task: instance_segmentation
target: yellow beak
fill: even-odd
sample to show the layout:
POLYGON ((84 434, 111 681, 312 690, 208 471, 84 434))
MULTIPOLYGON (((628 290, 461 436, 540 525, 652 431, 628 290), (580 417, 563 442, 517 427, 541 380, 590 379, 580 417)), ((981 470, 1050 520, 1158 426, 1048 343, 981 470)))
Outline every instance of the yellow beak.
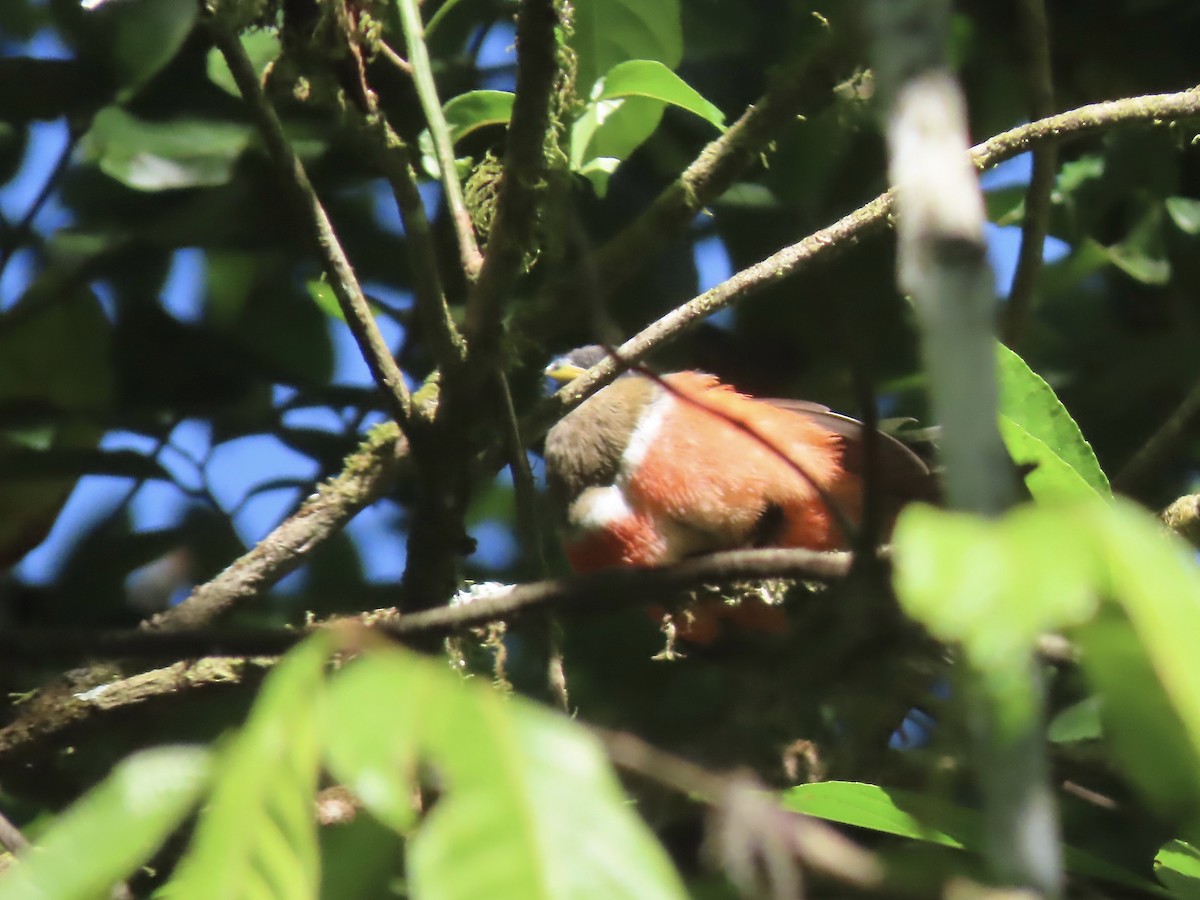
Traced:
POLYGON ((551 361, 544 371, 544 376, 563 386, 583 374, 587 370, 569 361, 565 358, 558 358, 551 361))

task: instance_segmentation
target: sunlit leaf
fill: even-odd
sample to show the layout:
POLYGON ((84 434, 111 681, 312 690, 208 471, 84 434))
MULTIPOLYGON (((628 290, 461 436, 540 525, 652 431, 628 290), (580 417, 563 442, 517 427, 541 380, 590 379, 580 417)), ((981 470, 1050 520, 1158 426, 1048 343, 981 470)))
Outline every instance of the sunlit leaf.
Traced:
POLYGON ((718 128, 723 128, 724 116, 720 109, 703 97, 674 72, 660 62, 652 60, 633 60, 614 66, 597 84, 597 90, 592 99, 598 101, 633 96, 638 96, 659 100, 686 110, 708 121, 718 128))
POLYGON ((1170 891, 1172 896, 1181 900, 1200 900, 1200 852, 1192 845, 1184 841, 1174 840, 1163 846, 1155 857, 1154 864, 1155 875, 1170 891))
MULTIPOLYGON (((1069 475, 1055 470, 1064 466, 1101 496, 1111 496, 1111 489, 1091 447, 1077 425, 1048 384, 1015 353, 1002 345, 998 345, 999 412, 1016 427, 1001 427, 1010 453, 1018 464, 1033 463, 1051 470, 1037 477, 1055 482, 1050 487, 1063 486, 1064 493, 1075 494, 1069 475)), ((1030 482, 1031 491, 1043 484, 1030 482)))
POLYGON ((588 97, 597 78, 619 64, 631 60, 657 60, 672 70, 679 64, 684 49, 679 0, 658 0, 648 3, 637 0, 593 0, 575 7, 573 45, 577 54, 577 91, 581 97, 588 97))
MULTIPOLYGON (((983 848, 983 824, 980 812, 914 792, 861 783, 831 781, 797 786, 783 793, 783 802, 789 808, 797 812, 834 822, 954 848, 981 852, 983 848)), ((1076 848, 1066 847, 1064 855, 1068 870, 1076 874, 1100 879, 1129 887, 1156 892, 1154 884, 1136 874, 1076 848)))
POLYGON ((209 776, 210 756, 204 749, 188 747, 164 747, 139 752, 120 763, 107 778, 58 817, 31 852, 0 875, 0 895, 7 900, 68 900, 109 896, 110 889, 148 861, 194 806, 209 776))
POLYGON ((337 676, 330 693, 329 765, 381 819, 402 830, 411 827, 414 764, 420 759, 435 770, 443 794, 409 841, 409 877, 413 895, 432 900, 574 898, 682 898, 684 891, 663 850, 631 810, 597 742, 569 720, 519 698, 506 698, 480 684, 469 684, 443 666, 395 651, 371 653, 337 676), (371 712, 386 706, 385 719, 371 712))
POLYGON ((324 671, 331 644, 328 634, 309 639, 283 658, 266 680, 245 725, 222 752, 215 771, 212 797, 199 819, 192 844, 167 888, 172 900, 257 897, 306 898, 316 895, 320 877, 313 801, 319 765, 324 671))

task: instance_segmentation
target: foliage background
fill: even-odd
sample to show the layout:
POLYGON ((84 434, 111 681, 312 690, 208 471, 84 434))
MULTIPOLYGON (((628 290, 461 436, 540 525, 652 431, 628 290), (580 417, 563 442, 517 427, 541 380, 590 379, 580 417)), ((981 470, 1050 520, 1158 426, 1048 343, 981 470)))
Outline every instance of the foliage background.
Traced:
MULTIPOLYGON (((117 0, 88 12, 69 0, 15 0, 0 7, 0 213, 0 564, 0 620, 6 628, 129 627, 206 581, 260 540, 387 415, 344 324, 322 300, 319 265, 196 12, 188 0, 117 0)), ((1198 376, 1200 175, 1193 122, 1158 122, 1063 143, 1033 314, 1014 347, 1056 390, 1118 488, 1152 509, 1193 490, 1199 449, 1192 424, 1198 376), (1172 416, 1180 426, 1130 464, 1172 416)), ((801 84, 803 116, 778 127, 759 164, 604 300, 603 318, 627 336, 722 279, 846 214, 885 190, 886 159, 864 49, 847 3, 681 1, 679 75, 731 121, 783 76, 801 84)), ((662 640, 635 609, 565 622, 565 653, 573 705, 586 720, 627 730, 714 766, 750 765, 775 786, 795 783, 779 752, 799 737, 816 740, 836 776, 927 790, 936 757, 964 765, 952 718, 933 749, 893 752, 930 721, 913 717, 887 748, 897 712, 923 701, 931 670, 870 653, 819 605, 804 612, 807 634, 842 634, 824 655, 744 641, 667 666, 650 660, 662 640), (899 684, 894 697, 868 703, 881 686, 899 684), (871 728, 885 730, 868 748, 856 739, 871 728)), ((754 394, 807 397, 855 414, 863 401, 855 370, 872 380, 882 414, 929 420, 912 311, 895 289, 892 241, 876 237, 718 314, 654 356, 657 366, 708 370, 754 394)), ((580 248, 603 247, 716 136, 711 122, 670 107, 655 130, 619 167, 600 198, 582 177, 569 179, 566 223, 546 225, 544 255, 508 302, 511 342, 504 348, 518 411, 529 411, 541 397, 540 369, 551 354, 595 338, 595 286, 565 294, 551 289, 580 248), (573 234, 569 252, 552 247, 556 230, 573 234)), ((298 58, 314 92, 300 103, 278 69, 270 92, 413 389, 434 369, 434 355, 414 322, 413 274, 388 186, 334 100, 339 61, 298 58)), ((1192 86, 1200 11, 1184 0, 1048 2, 1056 109, 1192 86)), ((406 481, 312 553, 301 570, 234 614, 231 626, 274 626, 396 604, 417 487, 406 481)), ((2 783, 15 819, 30 823, 82 792, 132 748, 174 740, 210 740, 241 720, 252 695, 248 685, 156 702, 72 739, 71 759, 49 744, 31 771, 11 763, 2 783)), ((976 141, 1030 119, 1029 66, 1016 3, 958 3, 948 46, 967 96, 976 141)), ((513 4, 462 0, 422 8, 442 101, 477 88, 512 88, 513 4)), ((521 582, 564 569, 550 535, 536 549, 518 536, 512 480, 504 471, 475 485, 465 519, 477 549, 463 560, 462 578, 521 582)), ((1096 856, 1118 847, 1130 870, 1147 873, 1156 848, 1180 832, 1139 802, 1106 759, 1090 782, 1127 804, 1115 819, 1069 806, 1065 817, 1096 856)), ((985 179, 999 294, 1006 294, 1028 166, 1020 160, 985 179)), ((366 74, 395 130, 415 148, 425 123, 410 77, 378 55, 366 74)), ((690 875, 696 863, 698 819, 690 805, 649 792, 642 808, 690 875)), ((439 184, 420 174, 451 310, 460 315, 467 291, 439 184)), ((542 698, 543 632, 526 624, 508 636, 508 675, 519 690, 542 698)), ((26 692, 63 668, 51 658, 43 665, 0 666, 5 690, 26 692)), ((469 133, 457 149, 476 158, 503 147, 504 129, 494 125, 469 133)), ((1070 673, 1051 688, 1055 710, 1086 693, 1070 673)), ((385 41, 404 52, 395 9, 379 10, 385 41)), ((248 35, 269 53, 270 29, 248 35)), ((933 881, 960 864, 937 861, 933 881)))

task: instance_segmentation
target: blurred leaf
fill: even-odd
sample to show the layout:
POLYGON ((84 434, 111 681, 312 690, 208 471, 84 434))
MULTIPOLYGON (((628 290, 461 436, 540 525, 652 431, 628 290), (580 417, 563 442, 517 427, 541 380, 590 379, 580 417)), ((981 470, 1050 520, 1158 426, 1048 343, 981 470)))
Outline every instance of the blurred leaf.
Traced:
POLYGON ((317 894, 320 876, 313 802, 319 766, 325 668, 333 640, 329 634, 318 634, 287 654, 266 679, 247 721, 220 754, 214 774, 212 797, 199 818, 191 845, 165 889, 172 900, 257 897, 308 898, 317 894))
POLYGON ((246 125, 217 120, 183 119, 159 122, 145 121, 115 107, 109 107, 98 114, 83 143, 85 160, 95 163, 109 176, 134 189, 149 192, 219 185, 228 181, 238 158, 251 142, 253 133, 246 125))
POLYGON ((1058 712, 1048 725, 1047 736, 1050 741, 1057 743, 1068 743, 1086 740, 1094 740, 1102 737, 1101 718, 1101 702, 1099 696, 1090 696, 1058 712))
POLYGON ((125 879, 153 855, 194 806, 209 777, 210 755, 204 749, 187 747, 163 747, 143 751, 127 758, 103 781, 59 816, 36 844, 34 850, 0 875, 0 895, 7 900, 64 900, 106 897, 115 884, 125 879))
POLYGON ((684 897, 683 889, 663 850, 631 810, 597 743, 570 721, 519 698, 506 698, 480 685, 467 682, 440 665, 396 650, 373 652, 338 675, 331 687, 329 767, 383 820, 404 831, 412 826, 414 771, 419 759, 427 760, 441 776, 446 790, 409 842, 409 880, 414 895, 435 900, 486 896, 495 900, 549 898, 684 897), (389 707, 385 720, 371 714, 382 702, 389 707))
MULTIPOLYGON (((831 781, 797 786, 785 791, 783 798, 784 806, 797 812, 834 822, 954 848, 981 852, 983 845, 983 825, 981 812, 913 792, 860 783, 831 781)), ((1154 884, 1136 874, 1079 849, 1066 847, 1065 859, 1069 872, 1155 893, 1161 893, 1154 884)))
POLYGON ((1165 207, 1172 220, 1179 229, 1190 235, 1200 234, 1200 200, 1178 196, 1173 196, 1165 199, 1165 207))
POLYGON ((155 74, 172 60, 191 31, 199 10, 194 0, 121 0, 105 4, 86 14, 85 21, 96 33, 104 48, 109 66, 120 89, 117 96, 119 103, 127 100, 155 74))
MULTIPOLYGON (((256 74, 261 78, 269 65, 280 55, 281 49, 279 35, 275 30, 264 28, 245 32, 240 35, 240 41, 250 60, 256 74)), ((209 51, 206 68, 209 79, 220 88, 235 97, 241 99, 241 95, 221 51, 214 47, 209 51)))
POLYGON ((634 96, 639 96, 659 100, 686 110, 708 121, 719 129, 724 129, 724 113, 691 87, 673 71, 658 61, 638 59, 619 64, 609 71, 597 85, 597 90, 592 99, 598 101, 634 96))
POLYGON ((1097 605, 1093 590, 1095 562, 1090 543, 1076 531, 1068 530, 1053 510, 1029 506, 1018 508, 997 522, 914 504, 901 514, 893 538, 896 556, 895 585, 903 609, 941 640, 961 642, 972 665, 982 671, 1002 670, 1025 653, 1040 634, 1088 620, 1097 605))
POLYGON ((653 3, 645 3, 640 0, 595 0, 577 5, 572 42, 577 54, 577 93, 584 98, 588 97, 597 78, 617 65, 630 60, 655 60, 672 69, 678 66, 684 52, 679 0, 657 0, 653 3))
POLYGON ((1181 900, 1198 900, 1200 896, 1200 851, 1190 844, 1179 840, 1173 840, 1162 847, 1156 856, 1154 862, 1154 872, 1159 881, 1169 888, 1172 896, 1181 900))
POLYGON ((1091 447, 1075 422, 1047 383, 1029 368, 1019 356, 1003 345, 998 345, 999 410, 1002 421, 1002 434, 1015 463, 1036 463, 1039 467, 1026 479, 1036 500, 1049 496, 1074 496, 1080 492, 1071 473, 1100 496, 1111 497, 1111 489, 1091 447))
POLYGON ((0 481, 0 569, 14 562, 43 540, 80 474, 79 468, 54 477, 48 473, 36 478, 30 470, 38 467, 37 453, 76 453, 92 451, 103 430, 95 423, 112 400, 111 326, 90 291, 78 291, 35 303, 27 299, 0 315, 0 406, 9 410, 8 421, 20 422, 13 414, 23 408, 42 425, 0 428, 0 449, 22 454, 25 465, 19 478, 0 481))

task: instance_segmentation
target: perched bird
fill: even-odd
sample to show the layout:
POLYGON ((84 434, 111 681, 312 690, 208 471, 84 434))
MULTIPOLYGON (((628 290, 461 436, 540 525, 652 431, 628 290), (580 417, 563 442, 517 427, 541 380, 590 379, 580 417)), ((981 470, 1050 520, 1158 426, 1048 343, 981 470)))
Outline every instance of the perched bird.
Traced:
MULTIPOLYGON (((629 371, 579 405, 548 432, 545 447, 548 486, 561 512, 564 547, 570 564, 578 572, 613 566, 646 566, 668 563, 701 553, 745 547, 800 547, 829 550, 846 547, 850 538, 842 525, 859 526, 863 509, 864 453, 862 424, 815 403, 752 398, 704 373, 687 371, 662 375, 662 383, 629 371)), ((903 503, 936 495, 934 480, 927 465, 903 443, 881 432, 875 445, 884 519, 889 523, 903 503)), ((545 374, 558 382, 568 382, 605 357, 605 349, 592 345, 553 360, 545 374)))

